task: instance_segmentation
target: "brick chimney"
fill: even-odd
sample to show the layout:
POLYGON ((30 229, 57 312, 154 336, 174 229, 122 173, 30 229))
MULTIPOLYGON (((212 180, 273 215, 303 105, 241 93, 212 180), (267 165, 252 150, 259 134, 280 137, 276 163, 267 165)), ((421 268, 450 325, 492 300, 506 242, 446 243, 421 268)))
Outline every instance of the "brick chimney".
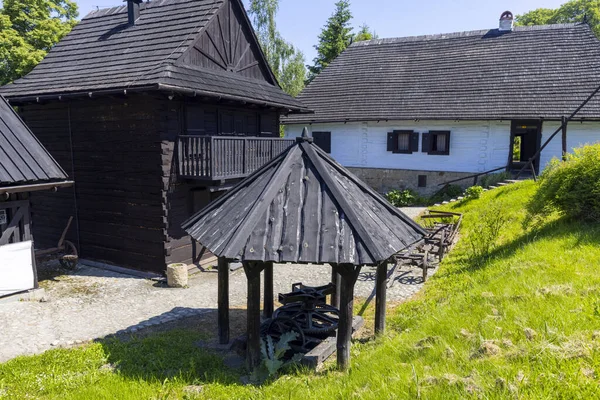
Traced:
POLYGON ((499 31, 504 32, 512 31, 513 30, 513 26, 514 18, 512 12, 508 11, 506 11, 501 15, 499 23, 499 31))
POLYGON ((142 0, 126 0, 127 1, 128 15, 128 21, 129 25, 135 25, 135 21, 136 22, 140 15, 140 5, 142 2, 142 0))

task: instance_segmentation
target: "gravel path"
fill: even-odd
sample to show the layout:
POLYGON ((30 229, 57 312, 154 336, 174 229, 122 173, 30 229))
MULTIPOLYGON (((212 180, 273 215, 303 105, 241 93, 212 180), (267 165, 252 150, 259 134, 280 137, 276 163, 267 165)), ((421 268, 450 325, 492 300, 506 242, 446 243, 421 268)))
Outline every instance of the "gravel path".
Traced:
MULTIPOLYGON (((146 327, 171 321, 191 315, 214 312, 217 306, 217 272, 206 272, 190 278, 190 287, 186 289, 171 289, 158 282, 137 278, 82 265, 74 274, 60 277, 44 282, 48 302, 26 302, 0 303, 0 363, 20 355, 40 353, 54 347, 69 346, 127 330, 133 332, 146 327)), ((301 282, 308 285, 322 285, 330 282, 330 267, 318 265, 288 265, 276 265, 274 271, 275 293, 290 292, 292 283, 301 282)), ((421 271, 404 268, 388 290, 388 301, 401 301, 413 295, 422 287, 421 271)), ((246 280, 242 269, 232 273, 230 280, 230 299, 232 307, 244 307, 246 299, 246 280)), ((356 298, 368 298, 374 289, 375 268, 363 268, 356 287, 356 298)))
MULTIPOLYGON (((47 301, 0 303, 0 363, 17 356, 40 353, 54 347, 70 346, 124 331, 133 332, 155 325, 171 322, 189 316, 215 312, 217 305, 217 274, 213 271, 205 272, 190 278, 190 287, 186 289, 172 289, 159 282, 134 277, 87 266, 80 265, 77 271, 69 275, 59 276, 41 283, 46 291, 47 301)), ((290 291, 293 283, 301 282, 307 285, 315 286, 327 284, 332 279, 330 266, 285 264, 274 266, 275 294, 290 291)), ((394 275, 395 280, 388 290, 388 302, 404 301, 422 288, 421 269, 404 268, 394 275)), ((246 300, 246 279, 242 269, 232 273, 230 280, 230 302, 232 307, 244 307, 246 300)), ((355 289, 356 298, 368 298, 374 290, 375 268, 363 268, 355 289)), ((424 210, 412 208, 405 211, 412 218, 424 210)))

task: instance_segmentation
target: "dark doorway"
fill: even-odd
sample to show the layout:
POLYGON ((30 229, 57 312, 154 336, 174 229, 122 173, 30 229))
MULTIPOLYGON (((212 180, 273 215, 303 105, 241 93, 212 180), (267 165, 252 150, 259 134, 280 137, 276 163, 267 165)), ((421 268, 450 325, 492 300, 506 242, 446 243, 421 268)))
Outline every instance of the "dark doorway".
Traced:
MULTIPOLYGON (((541 135, 542 121, 527 120, 525 121, 512 121, 511 132, 511 140, 509 164, 511 170, 521 170, 537 152, 541 145, 541 135)), ((539 174, 540 162, 539 154, 534 161, 535 172, 539 174)))

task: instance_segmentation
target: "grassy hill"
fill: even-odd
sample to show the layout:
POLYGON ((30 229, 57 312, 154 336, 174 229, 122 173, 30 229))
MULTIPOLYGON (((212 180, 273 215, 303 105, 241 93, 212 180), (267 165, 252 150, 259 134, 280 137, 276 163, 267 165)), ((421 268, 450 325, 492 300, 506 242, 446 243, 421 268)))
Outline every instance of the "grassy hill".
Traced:
POLYGON ((535 183, 525 182, 485 193, 481 199, 447 207, 466 214, 460 242, 419 295, 389 312, 387 336, 353 346, 352 370, 346 374, 330 369, 318 374, 298 371, 260 387, 240 385, 238 373, 225 368, 219 357, 204 353, 194 345, 198 335, 190 331, 172 332, 125 343, 114 341, 93 344, 80 349, 51 351, 39 356, 22 358, 0 365, 0 398, 104 399, 149 398, 298 399, 483 398, 598 398, 600 394, 600 227, 562 220, 556 216, 549 216, 545 224, 533 232, 523 229, 524 205, 533 195, 535 183), (506 220, 499 243, 486 262, 470 259, 469 234, 474 231, 483 210, 499 210, 506 220), (183 390, 187 385, 196 385, 194 394, 183 390))

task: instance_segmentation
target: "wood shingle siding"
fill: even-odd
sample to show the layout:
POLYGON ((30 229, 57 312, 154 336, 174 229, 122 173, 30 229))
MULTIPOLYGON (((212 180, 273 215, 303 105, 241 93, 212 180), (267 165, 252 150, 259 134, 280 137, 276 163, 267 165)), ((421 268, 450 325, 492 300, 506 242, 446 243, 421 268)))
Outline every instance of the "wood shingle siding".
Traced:
MULTIPOLYGON (((566 24, 515 28, 513 32, 500 32, 496 29, 458 33, 390 39, 381 39, 354 43, 323 71, 297 98, 314 111, 314 115, 291 115, 284 119, 285 124, 325 123, 359 121, 432 120, 473 120, 558 119, 573 112, 598 86, 600 81, 600 43, 587 24, 566 24)), ((577 119, 600 119, 600 98, 596 97, 582 110, 577 119)))
POLYGON ((307 110, 302 104, 282 91, 267 65, 246 15, 239 0, 156 0, 141 5, 140 17, 133 26, 127 23, 127 5, 91 12, 62 40, 54 46, 43 61, 26 76, 2 88, 2 93, 15 102, 62 97, 93 92, 103 92, 163 90, 246 102, 298 111, 307 110), (216 60, 217 55, 224 68, 216 68, 198 55, 207 54, 216 60), (207 48, 207 40, 214 44, 212 49, 207 48))

